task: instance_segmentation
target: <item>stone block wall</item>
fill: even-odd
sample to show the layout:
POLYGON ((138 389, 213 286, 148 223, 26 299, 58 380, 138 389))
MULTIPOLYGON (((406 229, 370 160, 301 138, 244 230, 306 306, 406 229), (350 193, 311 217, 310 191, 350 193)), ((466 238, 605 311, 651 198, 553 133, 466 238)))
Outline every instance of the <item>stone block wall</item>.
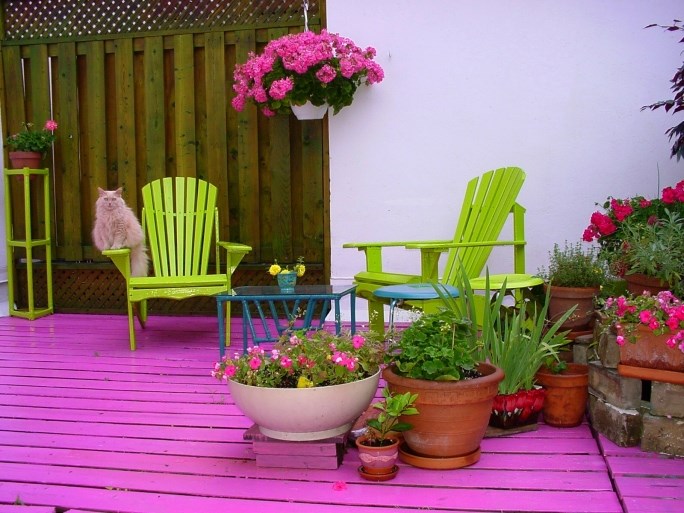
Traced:
POLYGON ((598 327, 593 336, 579 337, 575 342, 574 354, 576 359, 585 358, 589 366, 589 416, 593 428, 619 446, 640 446, 642 450, 680 456, 684 456, 684 386, 654 381, 648 381, 620 376, 617 371, 619 360, 619 349, 613 334, 600 332, 598 327))

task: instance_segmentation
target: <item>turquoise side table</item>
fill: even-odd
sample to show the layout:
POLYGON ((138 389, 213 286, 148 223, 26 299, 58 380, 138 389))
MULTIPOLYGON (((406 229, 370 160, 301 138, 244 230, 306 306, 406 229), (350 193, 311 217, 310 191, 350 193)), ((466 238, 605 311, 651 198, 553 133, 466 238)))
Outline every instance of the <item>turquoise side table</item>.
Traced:
POLYGON ((425 300, 438 299, 440 296, 438 289, 444 296, 459 297, 459 293, 458 289, 452 286, 432 283, 412 283, 410 284, 392 285, 378 288, 373 292, 375 296, 390 300, 389 324, 389 329, 392 330, 394 326, 394 311, 396 306, 407 300, 425 300))

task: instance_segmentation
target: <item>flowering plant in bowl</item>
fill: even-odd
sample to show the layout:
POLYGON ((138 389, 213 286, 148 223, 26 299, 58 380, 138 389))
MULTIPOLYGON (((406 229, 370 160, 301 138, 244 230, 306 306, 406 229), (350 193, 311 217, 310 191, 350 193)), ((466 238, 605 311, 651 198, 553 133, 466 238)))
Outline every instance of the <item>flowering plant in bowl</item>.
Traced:
POLYGON ((305 274, 306 268, 304 264, 304 257, 300 256, 292 267, 292 269, 290 269, 289 265, 281 266, 276 259, 273 264, 269 267, 268 272, 273 276, 277 276, 280 274, 285 274, 296 273, 297 277, 301 277, 305 274))
POLYGON ((6 139, 5 143, 10 149, 14 151, 46 153, 50 148, 56 137, 54 131, 58 128, 58 124, 53 120, 47 120, 43 128, 38 131, 33 131, 33 123, 23 122, 23 130, 15 134, 9 135, 6 139))
POLYGON ((247 62, 235 66, 233 88, 236 93, 231 105, 238 111, 242 111, 248 99, 253 101, 266 116, 289 112, 292 105, 302 105, 309 101, 316 106, 326 104, 333 108, 335 114, 351 103, 358 86, 364 83, 368 85, 380 82, 385 77, 382 68, 372 60, 377 52, 371 46, 362 51, 352 40, 322 30, 320 34, 309 31, 284 36, 270 41, 259 55, 250 52, 247 62))
POLYGON ((231 359, 227 356, 215 365, 211 375, 220 380, 230 380, 250 386, 274 388, 307 388, 343 384, 364 379, 377 373, 383 357, 383 343, 380 338, 370 335, 333 334, 325 330, 308 331, 300 331, 284 336, 269 352, 260 346, 254 346, 248 349, 247 354, 235 354, 231 359))
POLYGON ((642 325, 647 327, 657 335, 670 334, 665 343, 671 348, 677 348, 684 353, 684 302, 670 291, 663 291, 654 296, 646 291, 643 295, 610 297, 606 300, 603 312, 606 326, 615 326, 618 334, 616 340, 619 345, 623 345, 627 342, 635 343, 637 326, 642 325))

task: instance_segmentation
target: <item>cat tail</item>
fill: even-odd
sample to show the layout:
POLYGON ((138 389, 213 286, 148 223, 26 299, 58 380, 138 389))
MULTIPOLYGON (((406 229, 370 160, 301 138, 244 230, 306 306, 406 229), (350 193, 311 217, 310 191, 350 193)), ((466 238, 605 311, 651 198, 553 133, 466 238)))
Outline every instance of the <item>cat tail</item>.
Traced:
POLYGON ((148 275, 148 266, 149 261, 145 245, 142 243, 131 248, 131 276, 138 277, 144 277, 148 275))

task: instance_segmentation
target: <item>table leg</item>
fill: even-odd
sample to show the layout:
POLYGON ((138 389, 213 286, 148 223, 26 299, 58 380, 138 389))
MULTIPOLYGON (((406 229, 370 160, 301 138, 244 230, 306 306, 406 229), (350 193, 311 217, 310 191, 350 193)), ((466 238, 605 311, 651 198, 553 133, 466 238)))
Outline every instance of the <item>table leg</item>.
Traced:
POLYGON ((217 298, 218 319, 219 329, 219 350, 221 360, 224 356, 225 352, 225 327, 224 304, 225 301, 221 298, 217 298))

